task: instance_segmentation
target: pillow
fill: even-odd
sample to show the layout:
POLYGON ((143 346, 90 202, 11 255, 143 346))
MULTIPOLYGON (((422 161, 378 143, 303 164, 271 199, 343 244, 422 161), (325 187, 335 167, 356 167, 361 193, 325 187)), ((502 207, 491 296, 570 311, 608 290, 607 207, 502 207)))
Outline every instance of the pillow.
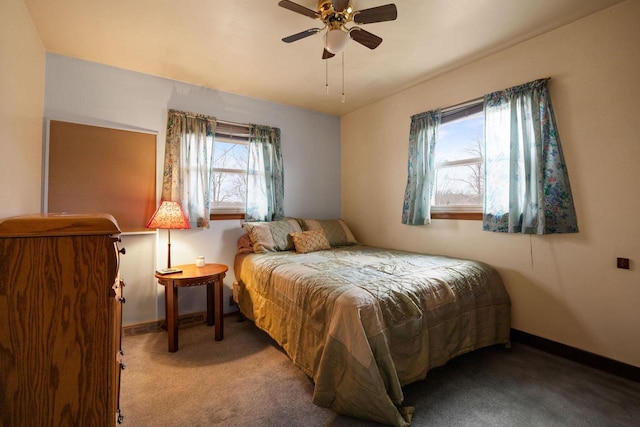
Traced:
POLYGON ((293 250, 294 248, 293 242, 289 236, 290 233, 302 231, 298 222, 292 218, 286 218, 281 220, 268 222, 246 222, 241 225, 248 233, 255 253, 261 253, 278 251, 293 250))
POLYGON ((323 220, 301 219, 302 229, 306 231, 311 230, 323 230, 328 238, 329 242, 332 247, 357 244, 356 240, 344 221, 342 219, 328 220, 323 220))
POLYGON ((294 245, 296 253, 301 253, 301 254, 315 251, 332 249, 324 231, 320 229, 321 230, 316 230, 297 232, 291 233, 291 235, 294 245))
POLYGON ((244 233, 239 239, 237 243, 237 253, 253 253, 253 244, 248 234, 244 233))

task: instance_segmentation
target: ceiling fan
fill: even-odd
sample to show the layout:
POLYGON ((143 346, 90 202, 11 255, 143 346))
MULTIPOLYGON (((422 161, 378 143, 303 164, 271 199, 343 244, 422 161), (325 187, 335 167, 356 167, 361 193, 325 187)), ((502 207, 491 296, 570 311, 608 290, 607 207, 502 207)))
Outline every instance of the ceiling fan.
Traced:
POLYGON ((277 4, 284 8, 320 21, 325 25, 320 28, 312 28, 283 38, 283 42, 290 43, 315 34, 327 28, 325 36, 325 47, 321 58, 328 59, 343 50, 348 40, 351 39, 371 49, 378 47, 383 39, 357 26, 349 28, 345 25, 351 22, 357 24, 365 24, 378 22, 391 21, 397 19, 397 9, 394 3, 356 11, 351 4, 351 0, 319 0, 317 11, 315 11, 288 0, 282 0, 277 4))

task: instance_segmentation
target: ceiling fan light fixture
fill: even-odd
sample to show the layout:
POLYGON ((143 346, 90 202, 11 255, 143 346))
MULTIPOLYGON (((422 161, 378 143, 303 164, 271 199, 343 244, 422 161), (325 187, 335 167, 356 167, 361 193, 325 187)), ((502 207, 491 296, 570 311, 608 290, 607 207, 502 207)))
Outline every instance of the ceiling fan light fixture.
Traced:
POLYGON ((336 54, 342 51, 345 47, 349 39, 349 34, 341 29, 330 29, 326 31, 325 40, 325 46, 328 51, 333 54, 336 54))

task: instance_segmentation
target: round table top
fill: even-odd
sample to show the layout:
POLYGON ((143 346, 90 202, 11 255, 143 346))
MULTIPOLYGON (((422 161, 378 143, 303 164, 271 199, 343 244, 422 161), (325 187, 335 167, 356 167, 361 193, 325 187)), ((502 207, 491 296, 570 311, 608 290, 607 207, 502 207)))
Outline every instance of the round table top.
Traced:
POLYGON ((161 279, 173 280, 180 279, 186 279, 205 278, 228 272, 228 266, 222 264, 208 263, 202 267, 198 267, 194 264, 190 264, 173 266, 172 268, 182 270, 181 272, 165 274, 158 273, 154 274, 156 278, 161 279))

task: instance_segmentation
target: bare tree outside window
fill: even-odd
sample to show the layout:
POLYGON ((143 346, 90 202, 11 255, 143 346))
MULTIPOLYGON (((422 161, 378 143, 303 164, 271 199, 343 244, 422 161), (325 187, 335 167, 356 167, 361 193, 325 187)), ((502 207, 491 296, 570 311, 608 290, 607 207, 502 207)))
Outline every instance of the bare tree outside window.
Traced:
POLYGON ((216 140, 214 152, 213 189, 213 198, 212 209, 220 211, 242 211, 244 208, 246 195, 247 181, 248 144, 244 142, 224 142, 216 140))
POLYGON ((484 154, 483 127, 483 116, 481 112, 442 124, 439 130, 435 153, 435 164, 436 164, 434 193, 432 203, 433 208, 445 210, 450 209, 456 210, 465 207, 476 207, 477 210, 481 210, 484 194, 484 182, 483 159, 484 154))

